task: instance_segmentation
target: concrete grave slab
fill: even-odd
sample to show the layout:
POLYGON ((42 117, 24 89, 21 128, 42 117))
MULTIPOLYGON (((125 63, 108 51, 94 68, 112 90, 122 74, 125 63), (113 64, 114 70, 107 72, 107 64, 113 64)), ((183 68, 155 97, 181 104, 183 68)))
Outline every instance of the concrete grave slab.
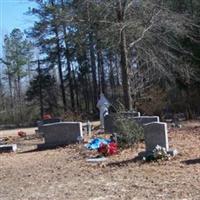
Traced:
POLYGON ((57 146, 61 146, 69 144, 73 144, 78 142, 78 138, 83 137, 82 128, 82 123, 80 122, 61 122, 57 123, 47 124, 39 127, 39 133, 43 135, 45 142, 44 146, 45 145, 48 146, 53 146, 51 147, 57 146))
POLYGON ((5 145, 0 145, 0 153, 12 152, 16 152, 17 150, 17 145, 15 144, 3 144, 5 145))
POLYGON ((85 160, 88 162, 94 163, 103 162, 107 160, 107 158, 103 157, 99 157, 101 158, 89 158, 85 160))
POLYGON ((151 123, 144 125, 144 136, 145 140, 146 152, 152 152, 157 145, 158 145, 165 148, 167 152, 169 150, 168 137, 167 128, 167 124, 165 123, 158 122, 154 122, 152 123, 151 123))

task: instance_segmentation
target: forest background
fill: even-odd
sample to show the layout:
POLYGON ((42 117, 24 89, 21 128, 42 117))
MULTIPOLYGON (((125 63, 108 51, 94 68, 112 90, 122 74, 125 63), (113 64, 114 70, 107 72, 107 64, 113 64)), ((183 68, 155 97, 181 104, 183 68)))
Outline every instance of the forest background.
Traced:
POLYGON ((111 110, 116 111, 120 109, 129 110, 133 109, 149 115, 158 115, 162 117, 175 113, 184 113, 187 118, 197 118, 200 114, 200 2, 196 0, 87 0, 31 0, 36 7, 24 11, 26 15, 33 16, 36 20, 31 27, 23 31, 18 28, 13 29, 11 33, 4 36, 3 53, 0 63, 2 70, 0 81, 0 124, 30 125, 47 113, 55 117, 61 117, 72 120, 94 119, 98 117, 98 111, 96 105, 102 91, 112 104, 111 110))

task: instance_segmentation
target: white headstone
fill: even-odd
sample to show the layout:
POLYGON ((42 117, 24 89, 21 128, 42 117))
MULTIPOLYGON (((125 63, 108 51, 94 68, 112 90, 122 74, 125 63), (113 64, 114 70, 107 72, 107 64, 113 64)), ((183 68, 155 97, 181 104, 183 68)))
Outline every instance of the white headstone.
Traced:
POLYGON ((107 100, 103 93, 102 92, 99 100, 97 104, 97 106, 100 111, 100 116, 101 128, 104 128, 104 117, 109 114, 108 109, 110 105, 109 101, 107 100))

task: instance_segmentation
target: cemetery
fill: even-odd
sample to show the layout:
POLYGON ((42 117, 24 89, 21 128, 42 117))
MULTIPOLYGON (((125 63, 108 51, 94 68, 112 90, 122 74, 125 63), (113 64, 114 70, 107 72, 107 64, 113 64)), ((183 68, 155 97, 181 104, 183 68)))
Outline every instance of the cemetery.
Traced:
POLYGON ((0 0, 0 189, 0 200, 200 200, 200 53, 200 0, 169 0, 165 1, 155 0, 25 0, 0 0))
POLYGON ((33 132, 23 135, 9 136, 5 141, 6 131, 1 133, 2 137, 0 145, 0 156, 1 164, 0 168, 1 186, 0 190, 2 199, 9 199, 9 195, 14 196, 18 199, 33 199, 36 197, 44 199, 104 199, 152 199, 186 199, 192 195, 196 199, 200 198, 199 189, 200 178, 199 175, 200 170, 199 166, 200 162, 199 157, 199 141, 200 121, 182 122, 182 128, 174 128, 171 123, 161 122, 158 116, 144 116, 136 112, 109 113, 108 109, 110 105, 105 97, 101 97, 98 104, 100 116, 100 122, 68 122, 52 120, 48 123, 39 123, 37 129, 29 129, 33 132), (118 145, 112 153, 107 153, 100 151, 102 142, 109 147, 110 140, 108 136, 116 136, 118 130, 115 122, 118 118, 133 122, 143 130, 144 138, 134 146, 123 149, 119 147, 119 140, 118 145), (22 188, 19 192, 16 184, 22 188), (77 188, 77 192, 72 192, 77 188), (10 173, 6 173, 8 169, 10 173))

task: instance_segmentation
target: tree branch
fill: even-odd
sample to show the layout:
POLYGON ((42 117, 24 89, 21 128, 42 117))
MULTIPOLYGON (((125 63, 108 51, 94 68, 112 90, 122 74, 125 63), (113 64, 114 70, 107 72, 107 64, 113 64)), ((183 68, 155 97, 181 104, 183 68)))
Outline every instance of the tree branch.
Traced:
POLYGON ((156 16, 158 16, 161 11, 160 9, 155 15, 153 15, 150 21, 151 24, 147 27, 145 28, 144 29, 140 37, 133 42, 129 45, 129 48, 132 48, 134 46, 144 38, 146 32, 148 32, 153 26, 154 20, 156 16))
POLYGON ((11 65, 11 63, 7 62, 1 58, 0 57, 0 61, 4 64, 7 65, 11 65))

